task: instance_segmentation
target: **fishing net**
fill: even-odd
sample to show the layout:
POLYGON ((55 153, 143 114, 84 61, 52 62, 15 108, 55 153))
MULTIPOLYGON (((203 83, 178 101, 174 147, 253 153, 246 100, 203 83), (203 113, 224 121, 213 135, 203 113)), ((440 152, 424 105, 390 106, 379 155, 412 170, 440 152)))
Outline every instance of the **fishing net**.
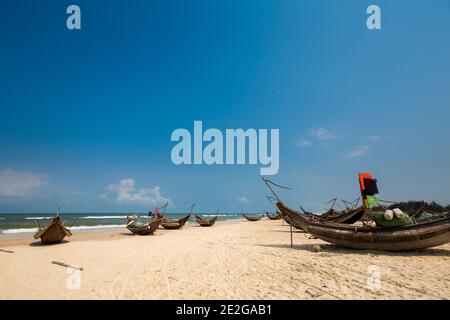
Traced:
POLYGON ((406 214, 404 214, 399 217, 393 216, 392 220, 387 220, 385 217, 384 212, 372 212, 372 218, 373 220, 377 225, 379 227, 389 228, 405 226, 413 224, 413 220, 406 214))

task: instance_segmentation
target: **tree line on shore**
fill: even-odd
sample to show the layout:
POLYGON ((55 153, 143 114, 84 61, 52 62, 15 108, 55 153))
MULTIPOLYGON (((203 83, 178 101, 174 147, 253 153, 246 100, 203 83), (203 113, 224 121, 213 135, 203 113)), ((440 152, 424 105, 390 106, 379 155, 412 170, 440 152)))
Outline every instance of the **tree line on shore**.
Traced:
POLYGON ((427 211, 437 213, 447 212, 450 211, 450 203, 445 206, 438 203, 434 201, 430 202, 423 201, 419 201, 409 200, 411 201, 400 202, 389 206, 388 208, 391 209, 398 208, 405 212, 411 212, 418 209, 419 208, 423 208, 424 211, 427 211))

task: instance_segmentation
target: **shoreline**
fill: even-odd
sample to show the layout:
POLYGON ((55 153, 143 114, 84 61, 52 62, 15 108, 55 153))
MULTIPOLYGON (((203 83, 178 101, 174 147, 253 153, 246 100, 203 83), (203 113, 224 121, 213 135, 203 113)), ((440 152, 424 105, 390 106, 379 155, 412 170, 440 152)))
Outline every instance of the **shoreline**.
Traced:
MULTIPOLYGON (((97 232, 103 230, 125 228, 125 224, 126 216, 122 216, 125 218, 120 217, 121 222, 117 223, 104 224, 81 224, 76 224, 68 228, 74 232, 90 232, 88 231, 97 232)), ((3 239, 18 238, 30 236, 32 237, 37 230, 37 227, 33 226, 22 227, 2 229, 0 223, 0 241, 3 239)), ((218 219, 217 223, 218 222, 222 222, 233 221, 242 219, 242 215, 238 214, 234 214, 232 215, 217 215, 218 219)), ((87 221, 104 219, 104 216, 88 216, 82 218, 87 219, 91 219, 87 221)), ((41 223, 41 227, 45 227, 45 225, 52 219, 46 217, 41 223)), ((196 223, 192 216, 195 214, 191 214, 190 222, 192 225, 196 223)), ((145 216, 141 216, 141 222, 148 218, 145 216)), ((203 217, 210 217, 215 215, 204 214, 203 217)), ((113 216, 111 216, 105 216, 109 218, 113 216)), ((117 220, 116 218, 113 219, 117 220)))
MULTIPOLYGON (((79 229, 74 231, 71 237, 65 238, 64 242, 75 241, 91 240, 106 238, 109 236, 114 236, 123 233, 131 233, 126 229, 125 224, 121 225, 118 225, 114 227, 102 228, 100 225, 98 229, 94 227, 87 229, 79 229)), ((30 244, 41 241, 33 238, 36 230, 32 232, 4 233, 0 233, 0 248, 18 245, 22 245, 28 243, 30 244)), ((215 225, 219 224, 230 223, 241 221, 246 221, 242 218, 235 218, 237 219, 218 220, 215 225)), ((192 227, 197 227, 196 222, 190 221, 181 229, 192 227)), ((169 231, 160 227, 155 233, 162 231, 169 231)))

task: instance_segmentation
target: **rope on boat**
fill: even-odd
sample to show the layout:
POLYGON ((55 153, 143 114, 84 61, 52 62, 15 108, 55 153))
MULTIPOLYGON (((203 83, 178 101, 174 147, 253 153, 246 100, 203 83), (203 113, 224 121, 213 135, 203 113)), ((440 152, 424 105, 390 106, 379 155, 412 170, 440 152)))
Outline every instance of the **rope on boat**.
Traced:
POLYGON ((193 203, 192 206, 187 210, 189 210, 189 214, 191 214, 196 204, 197 203, 193 203))
POLYGON ((325 203, 325 204, 329 204, 332 203, 332 204, 329 210, 333 209, 334 205, 336 204, 337 198, 335 198, 331 200, 330 201, 325 203))
POLYGON ((168 206, 169 202, 166 202, 162 207, 158 208, 158 212, 159 210, 163 210, 162 214, 164 214, 168 206))
POLYGON ((285 189, 291 190, 291 188, 279 185, 270 180, 263 177, 261 177, 261 178, 273 194, 277 200, 277 201, 281 201, 280 199, 274 191, 270 185, 271 184, 275 186, 280 188, 285 189))
POLYGON ((74 224, 78 221, 79 217, 76 217, 73 222, 70 226, 69 229, 73 227, 74 224))
POLYGON ((61 201, 57 208, 56 218, 57 217, 59 217, 59 215, 64 204, 64 203, 65 202, 61 201))
POLYGON ((358 203, 359 205, 360 197, 358 197, 358 198, 352 201, 341 200, 342 202, 348 206, 349 204, 352 207, 357 207, 358 203))
POLYGON ((276 208, 277 208, 275 204, 274 205, 273 200, 277 201, 278 200, 271 196, 266 196, 266 197, 271 204, 276 208))

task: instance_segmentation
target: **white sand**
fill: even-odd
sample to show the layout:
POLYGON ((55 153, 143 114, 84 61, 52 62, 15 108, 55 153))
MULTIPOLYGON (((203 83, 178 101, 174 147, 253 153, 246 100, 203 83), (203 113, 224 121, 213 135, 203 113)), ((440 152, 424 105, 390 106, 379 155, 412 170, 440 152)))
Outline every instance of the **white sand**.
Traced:
POLYGON ((78 232, 65 243, 50 246, 30 245, 33 241, 31 237, 19 239, 0 239, 0 248, 15 251, 11 253, 0 252, 0 299, 228 299, 450 299, 450 244, 431 249, 405 253, 372 252, 338 249, 321 241, 308 239, 308 234, 294 232, 294 248, 290 248, 289 228, 280 221, 262 220, 258 222, 239 221, 219 223, 210 228, 202 228, 190 224, 179 230, 159 230, 152 236, 133 236, 125 229, 91 232, 78 232), (75 274, 69 269, 50 263, 55 260, 83 267, 80 289, 73 288, 75 274), (319 254, 309 250, 313 244, 321 244, 322 250, 319 254), (379 290, 373 277, 378 271, 380 275, 379 290), (369 274, 368 269, 373 268, 376 273, 369 274))

